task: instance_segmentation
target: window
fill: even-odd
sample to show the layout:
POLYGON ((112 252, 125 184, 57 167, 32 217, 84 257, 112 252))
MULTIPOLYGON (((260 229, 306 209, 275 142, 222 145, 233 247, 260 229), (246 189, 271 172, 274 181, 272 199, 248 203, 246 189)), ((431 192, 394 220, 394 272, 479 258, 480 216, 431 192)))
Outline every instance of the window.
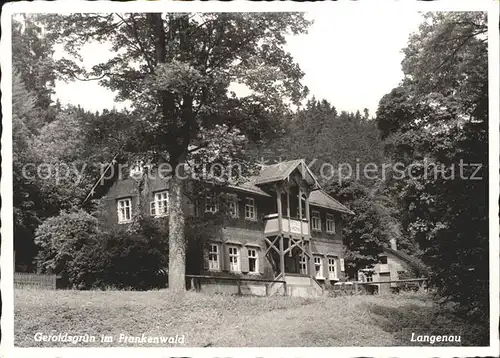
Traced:
POLYGON ((165 216, 168 214, 168 192, 166 191, 162 191, 164 192, 159 192, 154 194, 154 199, 150 204, 150 211, 151 215, 156 217, 165 216))
POLYGON ((335 268, 336 263, 334 258, 328 258, 328 275, 330 280, 336 280, 337 278, 337 276, 335 268))
POLYGON ((128 198, 126 199, 122 199, 117 201, 118 222, 119 223, 126 223, 131 221, 132 219, 131 206, 131 200, 132 199, 128 198))
MULTIPOLYGON (((301 218, 305 219, 306 217, 305 213, 306 203, 304 193, 301 198, 302 204, 302 211, 300 214, 300 208, 301 207, 297 206, 297 218, 301 218)), ((298 196, 297 197, 298 199, 298 196)))
POLYGON ((311 222, 312 230, 319 231, 321 231, 321 224, 320 213, 317 211, 312 211, 311 222))
POLYGON ((300 258, 299 262, 300 274, 307 275, 308 270, 307 269, 307 259, 305 255, 301 255, 300 258))
POLYGON ((140 178, 143 174, 144 170, 143 161, 141 160, 137 160, 135 164, 131 167, 129 172, 130 176, 131 177, 136 179, 140 178))
POLYGON ((331 214, 327 214, 326 217, 326 231, 329 233, 335 233, 335 223, 334 216, 331 214))
POLYGON ((323 261, 321 257, 314 257, 315 274, 316 278, 323 278, 323 261))
POLYGON ((246 198, 245 209, 245 219, 250 220, 256 220, 256 211, 255 202, 254 198, 246 198))
POLYGON ((380 256, 380 263, 383 264, 387 264, 387 256, 380 256))
POLYGON ((248 249, 248 256, 249 272, 252 273, 257 273, 259 272, 258 265, 258 257, 257 250, 255 249, 248 249))
POLYGON ((238 207, 238 203, 237 198, 230 198, 228 202, 228 211, 230 216, 234 218, 238 218, 239 216, 238 207))
POLYGON ((215 213, 218 211, 217 198, 215 194, 211 194, 206 196, 205 205, 205 212, 208 212, 215 213))
POLYGON ((235 246, 230 246, 228 247, 229 259, 229 270, 232 272, 239 272, 241 271, 240 267, 239 252, 239 248, 235 246))
POLYGON ((373 282, 373 272, 365 272, 366 282, 373 282))
POLYGON ((219 254, 219 246, 216 244, 210 244, 208 257, 209 263, 209 270, 211 270, 215 271, 220 270, 220 266, 219 261, 220 263, 219 254))

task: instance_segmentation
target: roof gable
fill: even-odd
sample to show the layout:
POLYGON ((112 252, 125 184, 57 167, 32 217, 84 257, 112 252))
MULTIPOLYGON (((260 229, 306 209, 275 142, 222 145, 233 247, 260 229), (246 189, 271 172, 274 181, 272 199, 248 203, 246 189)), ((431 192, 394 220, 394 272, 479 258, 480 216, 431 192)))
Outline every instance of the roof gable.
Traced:
POLYGON ((305 180, 316 188, 320 188, 319 184, 315 176, 312 172, 308 167, 303 159, 296 159, 298 160, 293 160, 279 163, 271 165, 264 166, 258 176, 256 176, 254 184, 257 185, 261 185, 284 180, 290 176, 294 170, 298 170, 304 179, 305 180))

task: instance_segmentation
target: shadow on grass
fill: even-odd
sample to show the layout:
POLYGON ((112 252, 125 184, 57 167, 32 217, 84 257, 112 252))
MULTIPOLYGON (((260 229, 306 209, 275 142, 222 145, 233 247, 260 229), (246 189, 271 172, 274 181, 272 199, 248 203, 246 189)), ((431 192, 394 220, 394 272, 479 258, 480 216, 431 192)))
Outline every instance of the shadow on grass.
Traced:
POLYGON ((489 321, 482 325, 469 323, 458 317, 452 310, 440 308, 436 305, 405 304, 398 307, 394 307, 377 304, 369 304, 368 311, 372 314, 372 318, 375 324, 385 331, 393 334, 397 345, 404 346, 489 346, 489 321), (414 338, 419 335, 452 336, 460 335, 460 342, 436 342, 432 344, 428 342, 412 342, 411 340, 413 331, 415 333, 414 338))

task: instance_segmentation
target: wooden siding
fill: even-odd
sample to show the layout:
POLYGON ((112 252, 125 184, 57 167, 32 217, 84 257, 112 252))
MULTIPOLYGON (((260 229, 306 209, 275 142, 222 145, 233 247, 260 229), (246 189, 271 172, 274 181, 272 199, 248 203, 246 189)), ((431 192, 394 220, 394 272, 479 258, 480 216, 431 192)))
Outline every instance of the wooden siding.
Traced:
MULTIPOLYGON (((203 273, 207 275, 220 276, 234 276, 254 278, 272 279, 274 275, 271 265, 264 256, 266 245, 264 238, 264 225, 263 216, 268 214, 277 212, 276 203, 276 198, 265 197, 228 188, 227 191, 236 195, 238 203, 238 218, 225 217, 218 233, 206 238, 207 243, 213 242, 220 244, 220 271, 208 271, 208 246, 203 254, 204 260, 203 273), (236 245, 240 248, 240 257, 241 273, 235 273, 229 272, 229 261, 227 247, 230 243, 236 245), (248 266, 247 247, 258 249, 259 265, 259 271, 257 275, 248 273, 248 266), (256 220, 245 220, 245 203, 247 197, 254 198, 257 212, 256 220)), ((327 257, 335 257, 338 261, 344 257, 344 249, 342 241, 342 218, 340 214, 331 210, 310 205, 311 211, 319 211, 321 220, 321 231, 311 231, 312 253, 322 255, 324 263, 325 277, 328 277, 328 264, 327 257), (336 234, 326 233, 326 213, 333 214, 335 219, 336 234)), ((113 184, 104 198, 104 219, 108 225, 127 226, 118 223, 117 210, 117 200, 128 197, 132 198, 132 214, 137 213, 139 200, 136 182, 132 178, 118 181, 113 184)), ((145 184, 142 212, 149 216, 150 204, 156 192, 168 190, 168 182, 164 180, 151 180, 145 184)), ((195 205, 185 195, 184 206, 184 211, 188 217, 196 214, 195 205)), ((337 264, 337 276, 340 281, 345 279, 344 271, 340 271, 340 264, 337 264)), ((204 212, 204 203, 200 203, 199 212, 203 215, 214 215, 204 212)), ((296 214, 292 208, 292 217, 296 214)), ((188 186, 185 191, 190 191, 188 186)))

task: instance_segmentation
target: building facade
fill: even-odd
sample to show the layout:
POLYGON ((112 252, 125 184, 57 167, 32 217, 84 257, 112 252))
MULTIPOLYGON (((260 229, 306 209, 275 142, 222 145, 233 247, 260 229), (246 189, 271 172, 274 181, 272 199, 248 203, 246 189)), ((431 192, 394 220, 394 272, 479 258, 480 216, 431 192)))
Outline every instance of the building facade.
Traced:
POLYGON ((403 252, 397 249, 397 243, 393 238, 391 241, 391 247, 384 248, 382 253, 379 256, 379 261, 372 267, 370 267, 359 270, 358 275, 358 281, 363 282, 392 282, 385 284, 376 284, 380 293, 385 293, 390 292, 391 288, 397 287, 398 285, 397 281, 401 279, 420 277, 426 270, 425 266, 418 260, 414 257, 403 252))
MULTIPOLYGON (((324 288, 344 279, 344 249, 342 237, 343 220, 354 213, 323 191, 315 177, 303 160, 294 160, 262 168, 260 174, 250 178, 243 184, 214 189, 202 200, 192 200, 187 194, 183 203, 185 216, 198 216, 217 214, 224 210, 224 222, 218 230, 204 239, 203 264, 199 274, 217 277, 233 277, 286 281, 291 286, 312 286, 324 288)), ((110 225, 127 225, 138 210, 155 217, 168 216, 168 180, 151 180, 143 190, 146 194, 142 200, 138 193, 136 179, 117 180, 109 189, 104 198, 106 219, 110 225)))

